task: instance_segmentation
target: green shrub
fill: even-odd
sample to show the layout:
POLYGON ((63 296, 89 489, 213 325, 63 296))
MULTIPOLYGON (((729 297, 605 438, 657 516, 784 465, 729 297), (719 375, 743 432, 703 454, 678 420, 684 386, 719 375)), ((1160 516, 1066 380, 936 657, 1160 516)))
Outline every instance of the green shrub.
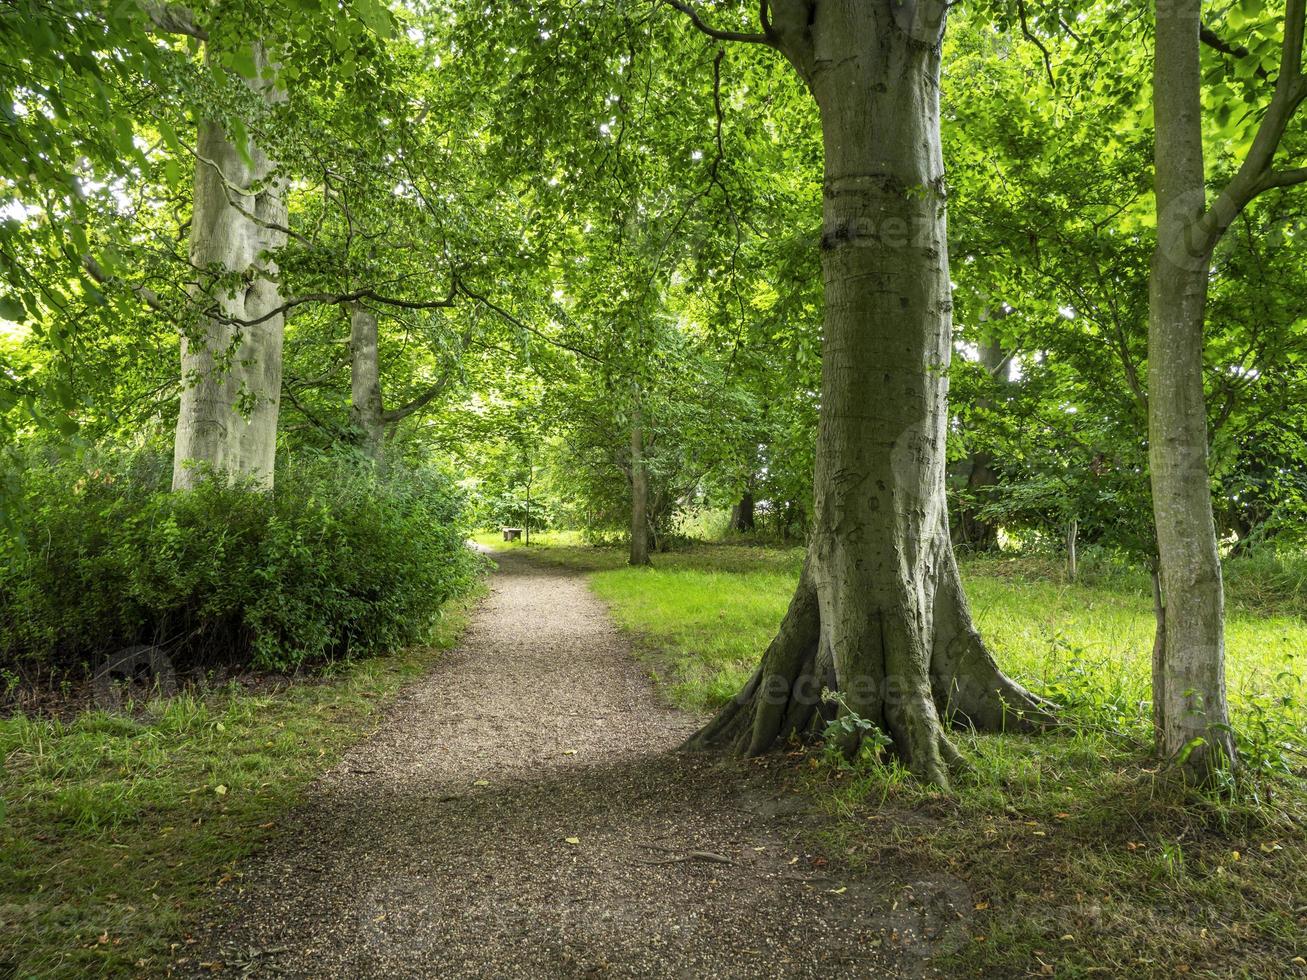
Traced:
POLYGON ((395 468, 381 476, 359 462, 313 458, 281 466, 272 495, 209 480, 190 492, 169 491, 170 461, 157 452, 135 452, 61 461, 30 455, 18 481, 22 496, 12 515, 14 533, 0 543, 0 665, 26 673, 94 669, 114 650, 137 643, 162 644, 178 670, 215 662, 284 670, 365 653, 384 652, 425 639, 442 603, 467 588, 474 571, 474 557, 463 547, 462 498, 443 472, 395 468))

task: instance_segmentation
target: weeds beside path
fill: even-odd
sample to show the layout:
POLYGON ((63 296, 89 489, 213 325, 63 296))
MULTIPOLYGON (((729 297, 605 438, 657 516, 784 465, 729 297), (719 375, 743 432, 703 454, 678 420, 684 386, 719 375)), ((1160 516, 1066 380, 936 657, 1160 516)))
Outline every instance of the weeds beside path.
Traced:
POLYGON ((0 977, 154 976, 167 972, 174 957, 185 956, 188 934, 211 895, 213 886, 273 835, 311 781, 335 764, 344 748, 376 724, 378 713, 400 688, 432 668, 466 624, 465 606, 450 606, 431 645, 349 664, 328 675, 270 690, 246 690, 236 685, 155 702, 128 713, 84 712, 65 722, 19 715, 0 719, 0 977))
MULTIPOLYGON (((1232 692, 1245 750, 1246 787, 1238 799, 1196 799, 1163 781, 1149 741, 1148 664, 1152 625, 1147 583, 1109 576, 1074 585, 1060 580, 1058 569, 1001 559, 967 562, 963 571, 981 627, 1004 666, 1063 705, 1066 729, 1035 738, 954 733, 972 768, 946 797, 922 787, 894 765, 849 765, 813 750, 805 788, 835 818, 822 829, 823 850, 872 875, 889 860, 965 881, 974 899, 965 941, 935 958, 936 968, 957 976, 1307 977, 1307 756, 1303 755, 1307 718, 1300 664, 1307 633, 1295 592, 1235 604, 1228 633, 1232 692)), ((797 574, 801 552, 741 545, 700 544, 656 557, 653 569, 627 569, 616 549, 541 547, 540 558, 591 572, 590 581, 676 704, 710 708, 737 690, 781 620, 797 574)))

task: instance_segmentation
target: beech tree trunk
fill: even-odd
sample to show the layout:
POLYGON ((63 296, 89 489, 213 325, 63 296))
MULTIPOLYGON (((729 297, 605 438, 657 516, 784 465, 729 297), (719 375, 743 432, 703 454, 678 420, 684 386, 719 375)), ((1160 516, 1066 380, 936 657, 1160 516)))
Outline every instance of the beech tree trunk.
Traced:
POLYGON ((755 500, 751 490, 746 489, 742 494, 738 503, 733 506, 730 525, 731 529, 737 532, 744 533, 755 530, 755 500))
POLYGON ((650 564, 649 548, 648 493, 648 474, 644 456, 644 445, 642 413, 637 400, 633 413, 630 441, 630 466, 632 497, 629 562, 633 566, 642 566, 650 564))
MULTIPOLYGON (((276 262, 269 255, 284 245, 286 221, 285 184, 260 146, 250 145, 247 158, 228 136, 222 121, 204 120, 199 129, 189 258, 202 280, 195 292, 197 322, 186 329, 181 339, 182 393, 175 440, 173 488, 189 489, 208 472, 230 480, 248 480, 266 489, 272 486, 281 385, 284 315, 271 312, 283 305, 276 262)), ((256 74, 248 83, 268 104, 283 100, 286 95, 272 84, 263 48, 255 45, 256 74)))
POLYGON ((386 421, 380 378, 378 347, 378 323, 376 314, 357 302, 350 309, 351 397, 350 420, 359 449, 370 459, 380 462, 383 454, 386 421))
POLYGON ((821 405, 815 472, 815 520, 806 562, 792 603, 758 670, 738 697, 688 743, 693 746, 725 744, 751 755, 821 722, 821 688, 838 689, 849 709, 879 726, 909 766, 930 782, 945 786, 957 754, 944 733, 944 719, 998 730, 1044 719, 1044 705, 1001 673, 975 630, 962 590, 950 541, 945 494, 946 395, 951 343, 951 302, 945 222, 946 188, 940 144, 938 83, 945 8, 943 2, 882 0, 793 0, 772 3, 771 39, 805 78, 820 108, 825 154, 822 260, 825 303, 821 405))
POLYGON ((1206 205, 1201 123, 1200 0, 1167 0, 1157 15, 1154 87, 1155 168, 1158 238, 1151 269, 1148 353, 1149 456, 1160 571, 1157 636, 1153 664, 1153 697, 1158 751, 1166 758, 1184 759, 1184 768, 1200 781, 1207 781, 1215 769, 1235 759, 1225 695, 1223 585, 1209 481, 1206 410, 1203 383, 1203 331, 1211 255, 1210 240, 1197 227, 1206 205))

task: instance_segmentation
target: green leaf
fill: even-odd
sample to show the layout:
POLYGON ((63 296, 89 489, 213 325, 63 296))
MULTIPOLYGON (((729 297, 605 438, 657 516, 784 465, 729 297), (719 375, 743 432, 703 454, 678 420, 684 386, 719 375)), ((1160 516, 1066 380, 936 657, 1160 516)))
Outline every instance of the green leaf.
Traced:
POLYGON ((354 0, 354 11, 356 15, 372 32, 383 38, 388 38, 394 34, 394 24, 392 16, 386 6, 378 0, 354 0))
POLYGON ((0 297, 0 319, 21 323, 26 319, 26 311, 22 303, 14 296, 0 297))
POLYGON ((238 74, 247 79, 251 79, 257 76, 257 64, 253 45, 248 45, 237 49, 230 54, 229 59, 232 69, 238 74))

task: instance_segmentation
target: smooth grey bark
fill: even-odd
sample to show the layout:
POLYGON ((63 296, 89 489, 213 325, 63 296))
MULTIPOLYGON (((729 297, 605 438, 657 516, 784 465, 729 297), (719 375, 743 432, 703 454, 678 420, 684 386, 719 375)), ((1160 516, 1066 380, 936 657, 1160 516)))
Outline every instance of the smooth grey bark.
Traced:
POLYGON ((632 416, 630 440, 630 473, 632 496, 630 535, 629 564, 633 566, 642 566, 650 564, 648 507, 649 487, 647 466, 644 455, 643 417, 637 394, 632 416))
POLYGON ((1237 756, 1230 732, 1225 683, 1223 587, 1209 481, 1206 408, 1203 384, 1203 333, 1212 251, 1237 214, 1261 191, 1307 179, 1307 170, 1275 171, 1272 162, 1288 122, 1307 94, 1307 81, 1301 73, 1304 0, 1287 2, 1281 65, 1272 99, 1241 168, 1208 208, 1203 157, 1200 54, 1201 0, 1157 0, 1156 44, 1153 80, 1157 241, 1151 267, 1148 354, 1149 455, 1159 562, 1155 599, 1158 618, 1153 661, 1153 691, 1157 749, 1197 782, 1209 782, 1220 768, 1234 765, 1237 756))
MULTIPOLYGON (((349 306, 351 386, 350 422, 355 444, 362 453, 378 464, 384 464, 387 444, 393 437, 400 422, 423 409, 447 388, 454 373, 454 367, 450 366, 420 394, 401 406, 393 409, 386 409, 380 374, 378 317, 376 312, 359 301, 349 306)), ((462 341, 467 342, 469 335, 465 334, 462 341)))
POLYGON ((946 191, 939 132, 939 68, 946 7, 942 2, 883 0, 792 0, 772 3, 767 36, 806 80, 820 109, 825 155, 822 261, 825 304, 821 405, 815 469, 815 521, 804 570, 785 619, 753 678, 736 699, 688 743, 692 746, 726 744, 751 754, 821 722, 821 687, 838 689, 849 708, 891 736, 895 751, 923 778, 943 786, 958 755, 944 733, 944 720, 998 729, 1045 719, 1044 705, 1002 674, 975 631, 959 580, 949 535, 945 490, 947 372, 951 350, 951 302, 945 221, 946 191))
MULTIPOLYGON (((285 183, 273 162, 259 145, 250 145, 244 156, 218 121, 200 122, 189 251, 191 263, 203 280, 194 292, 198 321, 185 330, 181 339, 182 389, 174 452, 173 489, 191 489, 205 472, 267 488, 272 486, 281 385, 284 319, 278 269, 273 254, 286 243, 285 183)), ((284 100, 286 94, 274 85, 262 45, 254 45, 256 72, 247 83, 268 105, 284 100)))
POLYGON ((386 422, 380 378, 378 346, 378 322, 376 314, 360 303, 354 303, 350 309, 351 397, 350 418, 351 426, 360 450, 369 458, 380 462, 383 452, 386 422))

